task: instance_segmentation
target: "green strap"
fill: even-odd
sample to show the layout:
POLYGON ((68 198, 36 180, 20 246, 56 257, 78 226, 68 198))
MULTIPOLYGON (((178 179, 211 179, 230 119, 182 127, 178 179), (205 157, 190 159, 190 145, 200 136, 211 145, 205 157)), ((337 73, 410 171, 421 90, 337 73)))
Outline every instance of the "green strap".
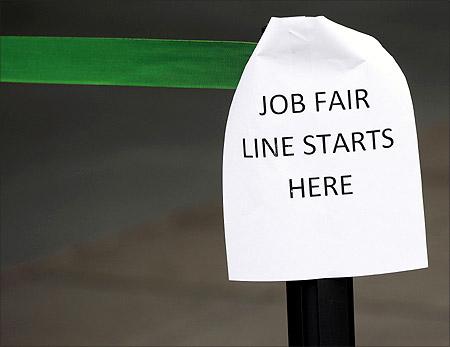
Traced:
POLYGON ((0 82, 75 84, 136 86, 234 89, 237 85, 244 67, 257 44, 249 42, 188 40, 135 39, 121 38, 95 38, 0 36, 0 82))

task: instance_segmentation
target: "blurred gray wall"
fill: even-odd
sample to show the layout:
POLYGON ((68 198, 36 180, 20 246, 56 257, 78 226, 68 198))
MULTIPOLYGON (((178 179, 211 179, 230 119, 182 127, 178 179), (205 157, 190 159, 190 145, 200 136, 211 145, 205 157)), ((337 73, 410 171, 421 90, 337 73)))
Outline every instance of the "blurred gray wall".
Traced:
MULTIPOLYGON (((144 222, 170 210, 221 198, 221 152, 224 128, 232 92, 221 90, 190 90, 147 88, 7 84, 2 86, 1 100, 2 211, 2 265, 23 261, 49 252, 68 243, 78 242, 144 222)), ((261 1, 97 1, 75 2, 53 1, 3 1, 1 15, 1 35, 81 36, 235 40, 258 41, 261 30, 271 16, 324 15, 330 19, 378 38, 399 63, 410 84, 419 129, 448 117, 448 2, 330 1, 261 1)))

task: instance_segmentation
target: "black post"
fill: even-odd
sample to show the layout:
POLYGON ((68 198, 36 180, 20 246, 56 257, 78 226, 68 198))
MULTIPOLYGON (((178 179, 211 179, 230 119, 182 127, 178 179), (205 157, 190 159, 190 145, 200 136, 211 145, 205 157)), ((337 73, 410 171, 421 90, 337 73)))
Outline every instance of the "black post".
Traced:
POLYGON ((326 279, 299 281, 290 281, 286 282, 288 328, 288 334, 289 346, 355 346, 354 319, 353 294, 353 278, 337 278, 335 279, 326 279))

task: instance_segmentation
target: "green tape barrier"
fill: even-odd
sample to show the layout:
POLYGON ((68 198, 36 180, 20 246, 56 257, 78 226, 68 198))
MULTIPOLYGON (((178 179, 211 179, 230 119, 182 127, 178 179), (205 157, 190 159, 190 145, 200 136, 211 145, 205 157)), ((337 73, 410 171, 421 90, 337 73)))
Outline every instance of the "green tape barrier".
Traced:
POLYGON ((0 36, 0 82, 34 83, 137 86, 195 88, 234 89, 237 85, 243 70, 256 45, 251 42, 183 40, 109 38, 54 37, 0 36))

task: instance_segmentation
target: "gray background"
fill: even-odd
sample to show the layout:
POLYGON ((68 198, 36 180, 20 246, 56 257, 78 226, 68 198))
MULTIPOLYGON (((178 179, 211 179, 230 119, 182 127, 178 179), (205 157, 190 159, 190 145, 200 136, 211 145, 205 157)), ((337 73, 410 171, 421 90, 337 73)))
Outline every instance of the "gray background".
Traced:
MULTIPOLYGON (((278 345, 286 343, 285 301, 283 283, 263 284, 231 283, 227 281, 221 209, 221 159, 224 128, 233 92, 224 90, 13 84, 3 84, 1 88, 1 255, 2 277, 1 336, 4 344, 67 345, 122 345, 255 344, 278 345)), ((414 102, 422 164, 430 269, 412 272, 355 279, 357 343, 365 345, 448 345, 448 137, 449 73, 448 25, 449 5, 447 1, 315 1, 246 1, 89 1, 84 2, 42 1, 2 1, 0 14, 1 35, 133 37, 257 41, 270 16, 323 15, 339 23, 376 37, 398 62, 407 77, 414 102)))

